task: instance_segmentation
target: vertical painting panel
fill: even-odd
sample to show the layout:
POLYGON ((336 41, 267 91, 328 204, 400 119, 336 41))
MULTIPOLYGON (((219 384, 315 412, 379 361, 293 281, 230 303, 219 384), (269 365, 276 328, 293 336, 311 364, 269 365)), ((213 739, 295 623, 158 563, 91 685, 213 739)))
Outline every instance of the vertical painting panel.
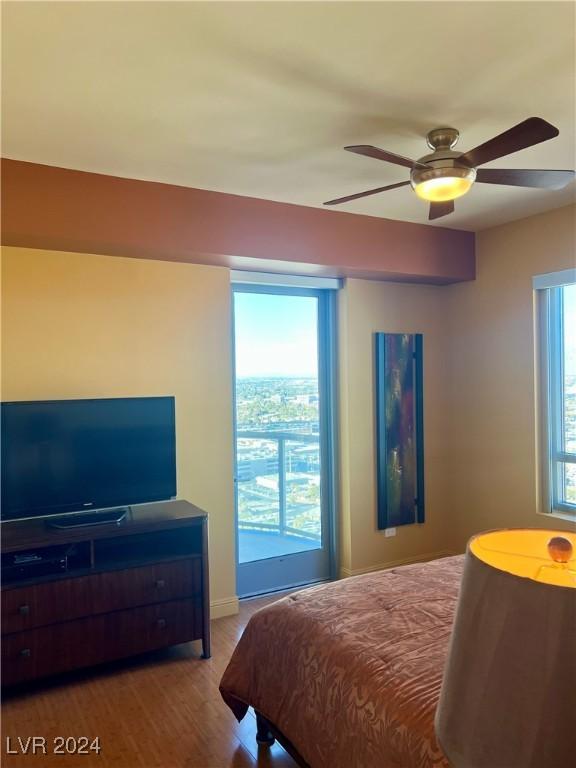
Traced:
POLYGON ((377 486, 378 526, 381 529, 424 521, 424 506, 422 373, 422 335, 376 333, 375 338, 376 385, 377 486))

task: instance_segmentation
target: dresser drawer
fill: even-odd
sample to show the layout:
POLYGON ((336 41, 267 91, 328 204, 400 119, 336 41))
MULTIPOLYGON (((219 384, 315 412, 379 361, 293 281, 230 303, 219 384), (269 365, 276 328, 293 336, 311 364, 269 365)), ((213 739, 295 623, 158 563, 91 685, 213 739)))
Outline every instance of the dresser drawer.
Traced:
POLYGON ((192 599, 173 601, 81 619, 4 636, 2 642, 2 679, 4 686, 136 654, 200 638, 202 634, 202 618, 199 599, 192 599))
POLYGON ((201 593, 201 564, 199 559, 189 559, 136 568, 102 573, 91 577, 94 581, 92 585, 91 608, 84 613, 103 613, 137 606, 195 596, 201 593))
POLYGON ((59 580, 31 586, 3 589, 1 594, 2 608, 2 635, 81 616, 90 613, 91 595, 90 584, 93 576, 59 580))
POLYGON ((201 561, 197 558, 161 563, 148 566, 100 573, 68 579, 61 579, 32 586, 2 590, 2 631, 3 635, 96 614, 198 595, 201 589, 201 561))

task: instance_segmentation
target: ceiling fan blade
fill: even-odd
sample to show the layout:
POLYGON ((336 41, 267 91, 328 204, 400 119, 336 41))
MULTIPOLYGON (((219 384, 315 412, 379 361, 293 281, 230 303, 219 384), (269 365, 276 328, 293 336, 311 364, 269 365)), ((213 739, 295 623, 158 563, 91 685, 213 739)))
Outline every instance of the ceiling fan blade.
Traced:
POLYGON ((370 145, 355 145, 343 147, 345 150, 358 154, 410 168, 417 167, 421 167, 422 164, 405 157, 386 151, 370 145))
POLYGON ((350 195, 322 203, 325 205, 335 205, 368 196, 408 185, 411 183, 405 180, 405 182, 397 183, 350 195))
POLYGON ((575 172, 567 170, 506 169, 478 169, 475 181, 483 183, 551 189, 561 189, 571 182, 575 176, 575 172))
POLYGON ((559 130, 541 118, 531 117, 484 143, 462 155, 458 161, 474 168, 490 161, 529 147, 558 136, 559 130))
POLYGON ((439 202, 431 202, 430 205, 429 216, 429 220, 436 219, 442 217, 451 213, 455 210, 454 201, 450 200, 451 201, 439 202))

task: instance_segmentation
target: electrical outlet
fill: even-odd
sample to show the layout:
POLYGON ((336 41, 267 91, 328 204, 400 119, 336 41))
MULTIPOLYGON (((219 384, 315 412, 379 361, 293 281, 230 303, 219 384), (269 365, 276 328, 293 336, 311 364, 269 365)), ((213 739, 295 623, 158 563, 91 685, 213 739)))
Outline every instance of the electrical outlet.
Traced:
POLYGON ((385 529, 385 537, 392 537, 396 536, 396 528, 394 527, 390 528, 385 529))

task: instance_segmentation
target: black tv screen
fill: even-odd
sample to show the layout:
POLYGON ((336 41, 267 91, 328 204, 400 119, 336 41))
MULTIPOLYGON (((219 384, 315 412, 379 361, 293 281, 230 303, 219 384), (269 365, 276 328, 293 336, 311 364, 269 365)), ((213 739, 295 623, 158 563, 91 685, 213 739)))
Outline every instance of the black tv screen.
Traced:
POLYGON ((175 405, 173 397, 144 397, 137 398, 15 402, 1 403, 1 515, 3 520, 129 505, 170 499, 176 496, 175 424, 175 405))

